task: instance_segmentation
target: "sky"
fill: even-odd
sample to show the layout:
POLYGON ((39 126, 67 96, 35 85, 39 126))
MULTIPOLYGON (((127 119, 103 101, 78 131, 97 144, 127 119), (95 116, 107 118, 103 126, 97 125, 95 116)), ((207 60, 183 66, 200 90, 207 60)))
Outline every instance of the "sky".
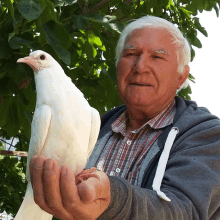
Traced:
POLYGON ((190 64, 190 72, 195 78, 196 83, 191 83, 192 94, 190 95, 192 100, 196 101, 198 105, 208 108, 211 113, 219 117, 220 117, 220 103, 219 99, 220 91, 220 46, 220 18, 217 17, 214 10, 210 12, 205 11, 198 15, 201 25, 205 28, 208 33, 208 37, 206 37, 199 32, 197 36, 200 40, 202 44, 202 49, 195 48, 196 55, 194 59, 190 64))

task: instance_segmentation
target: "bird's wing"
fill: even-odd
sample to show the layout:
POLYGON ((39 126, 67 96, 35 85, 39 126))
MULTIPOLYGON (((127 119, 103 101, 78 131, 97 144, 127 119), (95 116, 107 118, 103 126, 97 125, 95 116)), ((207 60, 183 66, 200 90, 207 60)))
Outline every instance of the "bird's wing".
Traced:
POLYGON ((31 138, 30 142, 29 147, 27 162, 27 168, 26 177, 28 181, 30 180, 29 177, 29 164, 31 157, 40 155, 44 146, 45 141, 48 134, 48 132, 51 120, 51 110, 50 106, 46 105, 43 105, 38 108, 35 109, 34 115, 31 126, 31 138))
POLYGON ((100 116, 97 110, 91 107, 91 115, 92 117, 90 134, 88 150, 88 159, 91 154, 93 150, 98 137, 101 123, 100 116))

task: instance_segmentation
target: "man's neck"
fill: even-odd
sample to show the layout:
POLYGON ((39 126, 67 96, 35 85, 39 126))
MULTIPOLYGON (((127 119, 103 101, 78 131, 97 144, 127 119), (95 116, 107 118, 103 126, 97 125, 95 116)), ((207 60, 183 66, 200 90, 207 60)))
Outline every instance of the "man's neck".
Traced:
POLYGON ((137 106, 131 107, 133 106, 129 106, 128 109, 128 115, 129 121, 127 127, 127 132, 138 129, 147 122, 155 117, 167 108, 173 101, 172 99, 172 102, 168 103, 166 106, 155 108, 149 108, 137 106))

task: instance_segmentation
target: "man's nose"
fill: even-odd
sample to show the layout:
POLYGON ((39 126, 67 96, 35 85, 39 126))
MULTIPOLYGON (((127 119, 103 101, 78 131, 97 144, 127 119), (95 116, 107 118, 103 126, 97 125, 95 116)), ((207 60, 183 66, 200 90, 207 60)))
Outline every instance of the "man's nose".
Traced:
POLYGON ((136 62, 134 64, 133 70, 137 73, 141 74, 146 73, 148 73, 150 70, 150 60, 149 55, 145 54, 141 54, 141 55, 137 57, 136 62))

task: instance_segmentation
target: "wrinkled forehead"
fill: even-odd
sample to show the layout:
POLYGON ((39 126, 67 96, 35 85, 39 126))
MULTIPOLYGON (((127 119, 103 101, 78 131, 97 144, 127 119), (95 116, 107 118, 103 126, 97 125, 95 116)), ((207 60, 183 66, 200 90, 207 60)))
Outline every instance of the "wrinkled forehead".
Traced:
MULTIPOLYGON (((153 49, 152 47, 152 52, 154 52, 160 54, 169 55, 169 54, 168 50, 164 47, 154 47, 153 49)), ((128 43, 125 45, 123 50, 125 51, 130 49, 133 50, 137 49, 136 46, 135 46, 131 44, 128 43)))
POLYGON ((124 42, 123 49, 123 50, 128 49, 135 49, 135 43, 138 38, 141 38, 142 40, 142 41, 138 41, 139 43, 144 44, 151 42, 156 42, 159 44, 157 45, 153 45, 157 47, 154 49, 160 53, 167 54, 167 49, 160 45, 170 44, 168 45, 174 45, 176 50, 175 38, 171 32, 164 28, 155 27, 151 28, 147 27, 142 27, 144 28, 139 28, 132 31, 128 34, 124 42), (146 35, 146 41, 143 40, 145 37, 146 35), (155 40, 155 39, 160 39, 156 41, 155 40))

